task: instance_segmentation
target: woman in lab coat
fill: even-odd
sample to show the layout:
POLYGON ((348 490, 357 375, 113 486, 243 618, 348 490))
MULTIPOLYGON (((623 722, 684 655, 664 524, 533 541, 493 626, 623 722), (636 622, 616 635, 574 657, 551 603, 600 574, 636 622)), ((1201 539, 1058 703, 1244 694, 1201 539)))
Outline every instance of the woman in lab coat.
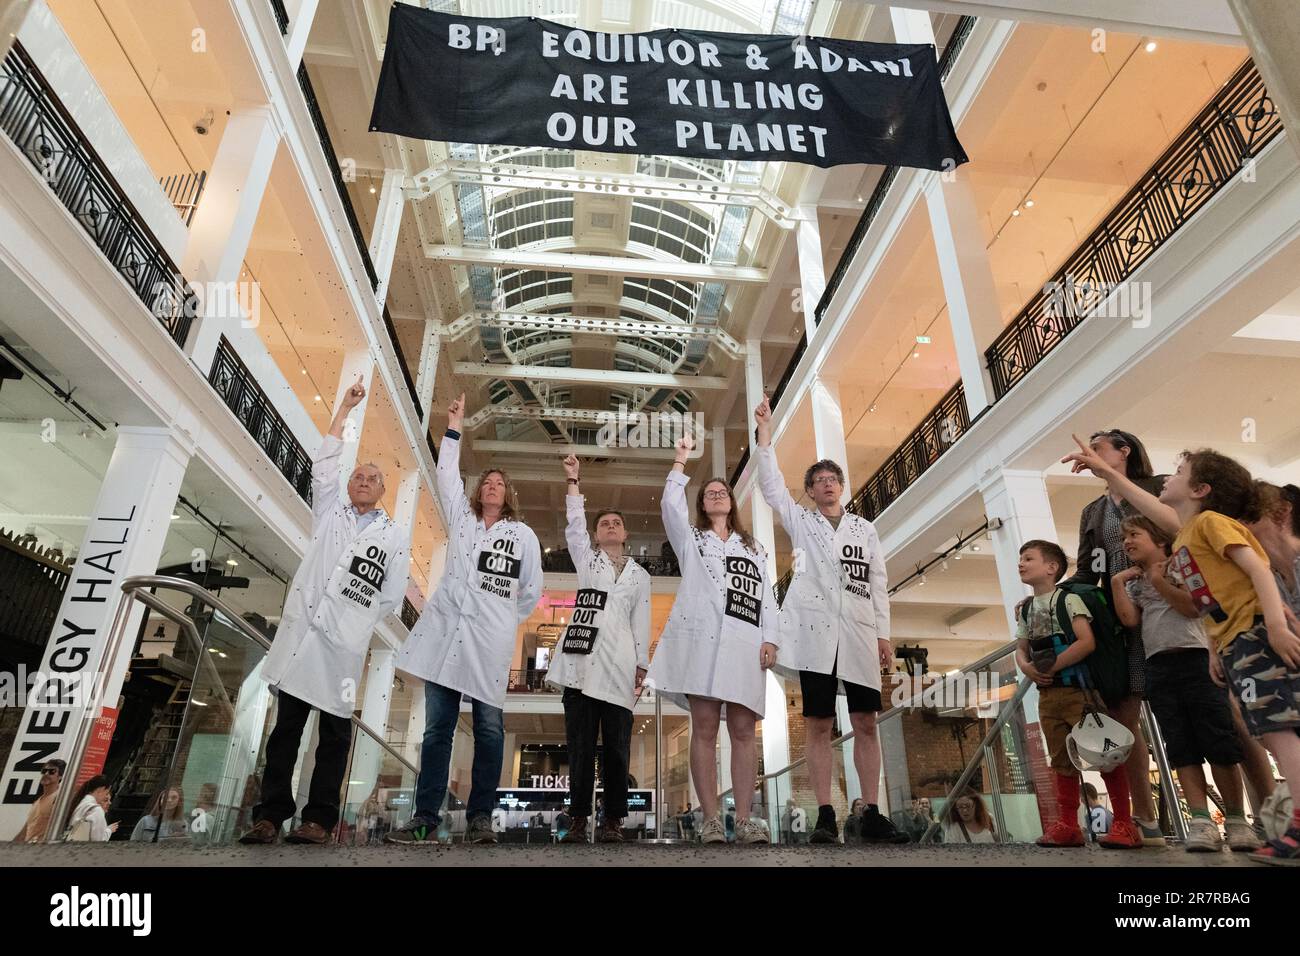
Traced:
POLYGON ((650 575, 624 552, 627 532, 622 514, 614 510, 601 511, 595 517, 597 549, 593 550, 587 528, 584 497, 579 490, 579 461, 573 454, 565 457, 567 522, 566 541, 578 575, 578 591, 571 619, 554 652, 546 681, 562 688, 569 756, 572 824, 563 843, 586 843, 592 808, 597 734, 602 737, 602 778, 604 782, 604 819, 596 834, 597 842, 622 842, 622 820, 627 814, 629 755, 634 705, 649 664, 650 624, 650 575))
POLYGON ((505 472, 491 467, 481 474, 471 496, 467 497, 459 468, 461 428, 465 406, 463 393, 448 409, 448 430, 441 443, 437 467, 437 487, 448 530, 446 566, 442 579, 398 655, 397 667, 425 681, 425 725, 414 815, 408 825, 385 834, 385 841, 404 844, 435 841, 441 808, 446 793, 453 737, 463 695, 472 699, 474 751, 466 836, 467 842, 497 842, 490 822, 503 759, 503 710, 519 625, 528 618, 543 593, 540 549, 535 533, 516 517, 516 499, 505 472))
POLYGON ((742 527, 735 501, 725 478, 709 478, 697 494, 694 521, 686 503, 684 466, 694 443, 688 434, 678 441, 673 468, 667 477, 661 507, 666 534, 681 564, 681 585, 645 683, 691 711, 690 766, 705 819, 700 831, 701 843, 724 842, 726 838, 717 803, 716 739, 724 711, 732 748, 731 768, 736 808, 736 842, 768 842, 767 831, 750 817, 756 771, 755 724, 764 714, 766 670, 775 664, 777 655, 777 608, 767 570, 767 554, 742 527))

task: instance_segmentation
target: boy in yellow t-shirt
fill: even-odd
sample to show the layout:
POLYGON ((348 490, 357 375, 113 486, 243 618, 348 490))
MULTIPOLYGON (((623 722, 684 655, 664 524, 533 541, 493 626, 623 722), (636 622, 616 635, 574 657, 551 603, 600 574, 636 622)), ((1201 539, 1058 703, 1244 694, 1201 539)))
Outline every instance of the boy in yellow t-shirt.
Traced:
MULTIPOLYGON (((1300 639, 1287 624, 1282 598, 1262 547, 1242 522, 1257 520, 1259 511, 1258 492, 1248 471, 1234 460, 1208 449, 1184 452, 1176 472, 1168 477, 1158 499, 1115 471, 1076 437, 1080 450, 1062 458, 1077 470, 1091 470, 1167 533, 1175 535, 1170 569, 1191 595, 1217 653, 1210 656, 1211 675, 1218 684, 1228 683, 1238 700, 1250 730, 1272 754, 1287 781, 1300 781, 1300 639)), ((1250 855, 1253 859, 1272 864, 1300 865, 1300 812, 1296 810, 1283 836, 1250 855)))

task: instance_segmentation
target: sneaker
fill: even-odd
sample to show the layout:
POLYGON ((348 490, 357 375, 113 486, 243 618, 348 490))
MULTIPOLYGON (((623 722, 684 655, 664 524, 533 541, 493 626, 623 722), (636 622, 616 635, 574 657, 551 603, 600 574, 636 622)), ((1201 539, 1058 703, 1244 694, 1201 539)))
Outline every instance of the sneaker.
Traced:
POLYGON ((280 827, 267 820, 258 820, 251 829, 247 831, 239 838, 239 843, 247 845, 267 845, 274 844, 278 839, 280 827))
POLYGON ((1036 840, 1036 845, 1044 847, 1081 847, 1085 845, 1084 835, 1080 827, 1063 820, 1059 820, 1048 827, 1044 834, 1036 840))
POLYGON ((1243 820, 1229 820, 1225 824, 1225 834, 1228 847, 1232 852, 1251 852, 1261 848, 1264 842, 1256 834, 1255 830, 1243 820))
POLYGON ((1212 820, 1202 817, 1193 817, 1188 824, 1188 835, 1185 847, 1186 852, 1220 852, 1223 847, 1223 840, 1218 827, 1212 820))
POLYGON ((1266 845, 1250 854, 1250 859, 1274 865, 1288 865, 1293 866, 1300 865, 1300 827, 1293 823, 1283 834, 1279 839, 1269 841, 1266 845))
POLYGON ((761 822, 750 819, 737 820, 735 827, 735 842, 739 844, 765 844, 771 842, 766 828, 761 822))
POLYGON ((571 826, 564 837, 559 842, 563 844, 586 844, 590 842, 588 831, 588 817, 574 817, 571 826))
POLYGON ((910 842, 910 838, 896 828, 892 821, 879 812, 878 808, 869 806, 862 816, 861 821, 861 838, 863 843, 890 844, 901 844, 910 842))
POLYGON ((1142 848, 1144 844, 1142 833, 1135 821, 1131 820, 1118 820, 1113 823, 1110 831, 1099 838, 1098 842, 1102 847, 1117 849, 1135 849, 1142 848))
POLYGON ((700 830, 699 837, 700 842, 704 844, 726 843, 726 835, 725 828, 719 816, 715 815, 705 820, 700 830))
POLYGON ((809 838, 809 842, 813 844, 831 844, 838 843, 839 831, 833 807, 829 805, 824 805, 819 808, 816 824, 809 838))
POLYGON ((1165 846, 1167 841, 1163 833, 1160 829, 1157 821, 1145 821, 1134 817, 1133 821, 1139 831, 1141 838, 1141 846, 1145 847, 1158 846, 1165 846))
POLYGON ((479 844, 497 844, 497 835, 492 828, 491 817, 486 814, 478 814, 469 821, 465 838, 465 842, 479 844))
POLYGON ((408 845, 426 843, 438 843, 437 825, 413 819, 405 825, 397 829, 391 830, 384 835, 383 842, 391 844, 408 845))
POLYGON ((286 842, 293 844, 318 845, 324 845, 330 842, 330 833, 318 823, 310 822, 304 822, 286 836, 286 842))
POLYGON ((612 820, 606 818, 605 822, 596 832, 596 841, 600 843, 624 843, 624 838, 622 824, 622 819, 612 820))

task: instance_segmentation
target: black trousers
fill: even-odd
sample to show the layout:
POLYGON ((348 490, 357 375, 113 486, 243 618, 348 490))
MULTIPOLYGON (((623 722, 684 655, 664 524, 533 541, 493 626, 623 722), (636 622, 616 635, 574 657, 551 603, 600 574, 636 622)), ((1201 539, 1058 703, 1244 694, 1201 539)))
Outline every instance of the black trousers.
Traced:
MULTIPOLYGON (((261 784, 261 801, 253 810, 253 821, 268 820, 278 827, 294 816, 296 805, 292 784, 292 776, 306 722, 313 707, 305 702, 280 690, 277 694, 278 710, 275 724, 267 744, 267 760, 261 784)), ((302 812, 302 821, 315 823, 331 831, 338 822, 341 792, 352 736, 351 720, 319 710, 319 736, 307 805, 302 812)))
POLYGON ((628 784, 630 740, 633 718, 632 711, 588 696, 573 688, 566 688, 563 697, 570 770, 570 814, 575 817, 592 817, 597 737, 601 737, 602 746, 600 763, 605 815, 605 820, 621 820, 627 816, 628 784))

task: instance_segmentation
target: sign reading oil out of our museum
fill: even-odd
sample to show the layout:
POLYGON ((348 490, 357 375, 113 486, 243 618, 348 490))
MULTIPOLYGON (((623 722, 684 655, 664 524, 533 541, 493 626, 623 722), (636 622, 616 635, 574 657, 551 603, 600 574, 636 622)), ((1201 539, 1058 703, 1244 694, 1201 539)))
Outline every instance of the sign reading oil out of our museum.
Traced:
POLYGON ((454 16, 399 3, 391 8, 387 44, 369 129, 430 140, 760 161, 791 161, 826 167, 850 162, 947 170, 967 161, 948 114, 933 46, 871 43, 822 38, 667 30, 636 34, 595 33, 529 17, 490 19, 454 16))

